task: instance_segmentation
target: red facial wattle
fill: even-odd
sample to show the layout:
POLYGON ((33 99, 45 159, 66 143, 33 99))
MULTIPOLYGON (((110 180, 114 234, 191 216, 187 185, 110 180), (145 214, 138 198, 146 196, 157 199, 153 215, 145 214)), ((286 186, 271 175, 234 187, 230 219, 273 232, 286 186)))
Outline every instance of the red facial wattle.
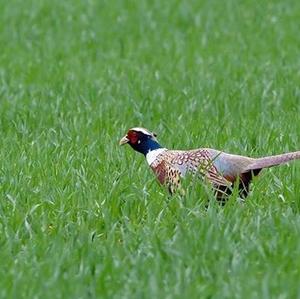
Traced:
POLYGON ((127 139, 128 138, 130 143, 132 144, 136 144, 139 138, 137 133, 132 131, 129 131, 127 135, 127 139))

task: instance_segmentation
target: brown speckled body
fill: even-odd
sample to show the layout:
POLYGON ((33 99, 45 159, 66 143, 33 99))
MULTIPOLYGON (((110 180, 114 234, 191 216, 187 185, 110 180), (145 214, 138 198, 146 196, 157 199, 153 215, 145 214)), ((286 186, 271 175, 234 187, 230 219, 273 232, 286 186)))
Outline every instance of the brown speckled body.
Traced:
POLYGON ((180 178, 184 176, 188 172, 194 175, 198 175, 202 177, 207 179, 207 181, 212 183, 215 188, 222 186, 226 189, 231 186, 231 182, 225 179, 218 171, 213 162, 213 160, 215 157, 212 152, 208 149, 199 149, 201 150, 182 151, 168 150, 160 154, 154 162, 150 165, 152 169, 158 178, 161 184, 165 184, 169 189, 172 194, 180 185, 180 178))
POLYGON ((291 160, 300 158, 299 152, 267 157, 257 159, 236 155, 227 154, 213 149, 204 148, 201 149, 185 151, 173 150, 167 150, 158 155, 155 161, 150 165, 161 184, 166 185, 171 193, 174 193, 180 185, 180 179, 188 172, 194 175, 198 175, 203 179, 211 183, 216 192, 218 198, 223 199, 225 194, 230 194, 235 183, 238 182, 239 185, 240 195, 244 197, 248 195, 250 183, 253 177, 259 174, 264 165, 268 167, 286 162, 291 160))

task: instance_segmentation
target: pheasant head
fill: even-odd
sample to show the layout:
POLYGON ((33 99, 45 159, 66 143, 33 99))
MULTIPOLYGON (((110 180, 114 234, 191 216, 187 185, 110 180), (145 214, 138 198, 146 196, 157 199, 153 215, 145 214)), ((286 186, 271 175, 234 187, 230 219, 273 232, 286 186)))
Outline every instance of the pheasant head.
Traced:
POLYGON ((161 147, 156 138, 157 135, 144 128, 136 127, 128 130, 127 134, 122 138, 121 139, 119 143, 121 145, 128 144, 136 151, 141 153, 146 156, 148 153, 154 150, 161 148, 161 147))

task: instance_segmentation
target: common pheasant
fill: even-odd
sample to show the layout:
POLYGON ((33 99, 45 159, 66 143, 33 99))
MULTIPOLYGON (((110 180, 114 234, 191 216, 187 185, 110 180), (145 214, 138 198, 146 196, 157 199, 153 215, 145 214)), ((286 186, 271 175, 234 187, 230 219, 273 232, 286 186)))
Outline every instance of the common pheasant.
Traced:
POLYGON ((145 156, 148 163, 156 175, 160 183, 167 186, 172 195, 180 185, 180 181, 188 172, 205 179, 212 184, 214 190, 217 198, 222 200, 227 196, 231 194, 234 185, 238 183, 239 192, 242 197, 246 197, 249 192, 249 185, 253 177, 257 176, 262 169, 285 163, 291 160, 300 159, 300 151, 278 155, 259 158, 252 158, 244 156, 230 154, 217 150, 209 148, 203 148, 192 150, 169 150, 161 146, 156 139, 157 135, 144 128, 136 127, 128 130, 127 134, 120 140, 120 145, 128 144, 136 151, 141 153, 145 156))

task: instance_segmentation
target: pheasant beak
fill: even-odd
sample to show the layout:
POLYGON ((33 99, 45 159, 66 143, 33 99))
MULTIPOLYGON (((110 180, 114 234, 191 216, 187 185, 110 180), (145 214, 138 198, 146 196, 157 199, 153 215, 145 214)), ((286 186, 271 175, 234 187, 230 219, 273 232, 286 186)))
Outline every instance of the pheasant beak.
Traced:
POLYGON ((120 141, 119 140, 119 145, 123 145, 129 142, 129 138, 125 135, 126 136, 122 137, 120 141))

